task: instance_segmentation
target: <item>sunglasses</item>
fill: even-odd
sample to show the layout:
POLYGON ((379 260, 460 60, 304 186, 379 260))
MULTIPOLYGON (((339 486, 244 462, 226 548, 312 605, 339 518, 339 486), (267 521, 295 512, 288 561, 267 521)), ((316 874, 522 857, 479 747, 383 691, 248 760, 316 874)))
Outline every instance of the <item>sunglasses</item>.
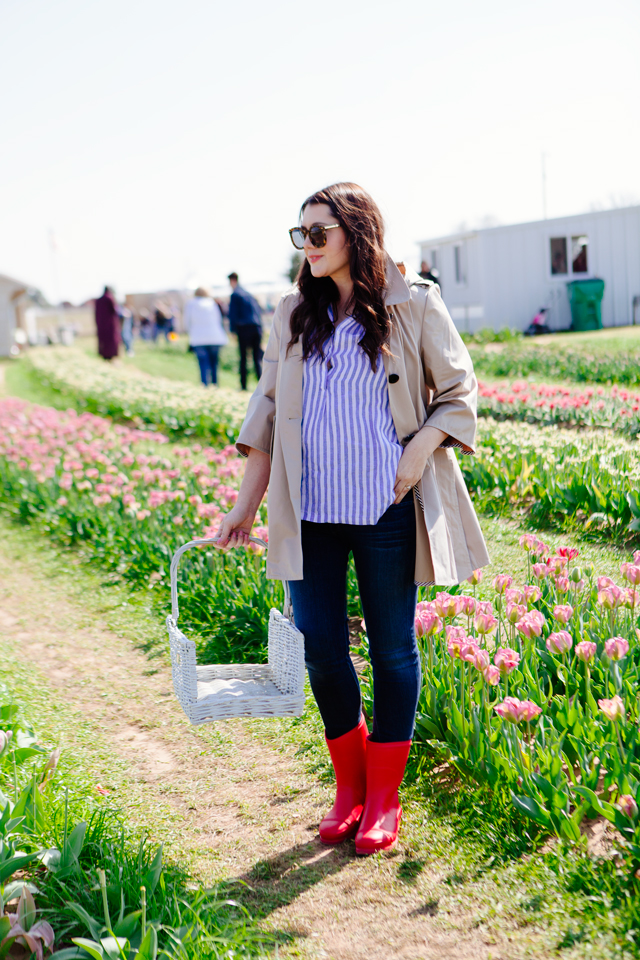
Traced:
POLYGON ((316 248, 320 248, 325 246, 327 242, 326 231, 340 226, 340 224, 335 224, 331 225, 314 225, 308 229, 303 227, 290 228, 289 233, 294 247, 299 250, 303 250, 305 241, 308 235, 311 244, 316 248))

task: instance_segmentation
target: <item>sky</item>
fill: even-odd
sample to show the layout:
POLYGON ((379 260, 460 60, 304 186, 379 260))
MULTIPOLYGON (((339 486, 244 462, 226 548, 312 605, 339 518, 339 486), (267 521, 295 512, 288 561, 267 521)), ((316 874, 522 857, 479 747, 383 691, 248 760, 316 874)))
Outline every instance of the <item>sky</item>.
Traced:
POLYGON ((545 156, 548 217, 640 202, 640 56, 640 4, 635 0, 519 0, 440 0, 321 0, 317 2, 186 0, 0 0, 0 272, 34 284, 51 300, 84 301, 111 283, 119 294, 222 283, 232 269, 246 282, 281 281, 293 252, 287 230, 296 224, 301 201, 313 191, 338 180, 355 180, 373 194, 385 217, 389 253, 418 266, 418 240, 444 235, 460 228, 540 219, 543 215, 541 157, 545 156))

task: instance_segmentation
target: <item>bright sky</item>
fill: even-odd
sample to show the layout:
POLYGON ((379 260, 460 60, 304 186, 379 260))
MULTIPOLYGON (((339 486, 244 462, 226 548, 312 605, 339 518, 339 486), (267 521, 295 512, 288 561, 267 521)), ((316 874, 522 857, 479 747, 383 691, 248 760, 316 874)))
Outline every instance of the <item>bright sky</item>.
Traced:
POLYGON ((220 282, 235 268, 243 281, 280 280, 293 252, 286 230, 296 223, 300 202, 315 189, 340 179, 357 180, 374 195, 387 219, 389 252, 417 266, 417 241, 494 218, 505 224, 542 217, 541 152, 546 154, 549 217, 640 201, 640 56, 640 4, 635 0, 484 0, 406 0, 392 5, 391 0, 240 0, 234 3, 199 0, 0 0, 0 271, 35 284, 50 297, 81 301, 114 284, 117 293, 181 287, 198 282, 220 282), (53 229, 59 251, 52 257, 49 235, 53 229))

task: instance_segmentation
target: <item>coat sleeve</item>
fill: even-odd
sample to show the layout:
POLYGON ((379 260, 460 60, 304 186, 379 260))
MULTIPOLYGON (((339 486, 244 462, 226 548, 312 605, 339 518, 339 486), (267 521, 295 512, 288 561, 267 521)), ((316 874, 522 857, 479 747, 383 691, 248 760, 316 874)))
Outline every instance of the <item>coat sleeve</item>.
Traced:
POLYGON ((278 304, 273 320, 269 338, 262 364, 262 376, 250 400, 245 418, 236 442, 236 446, 241 456, 248 456, 249 448, 254 448, 270 455, 275 411, 275 400, 281 337, 283 305, 285 297, 278 304))
POLYGON ((427 424, 441 430, 449 436, 442 446, 460 446, 464 453, 474 453, 477 421, 477 382, 469 353, 454 324, 441 297, 438 286, 431 285, 427 293, 421 331, 421 355, 426 382, 431 394, 427 410, 427 424))

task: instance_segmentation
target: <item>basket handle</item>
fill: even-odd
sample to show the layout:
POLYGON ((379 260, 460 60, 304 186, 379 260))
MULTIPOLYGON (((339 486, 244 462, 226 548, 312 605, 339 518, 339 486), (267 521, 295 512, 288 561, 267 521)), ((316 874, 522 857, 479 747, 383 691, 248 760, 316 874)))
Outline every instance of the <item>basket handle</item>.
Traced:
MULTIPOLYGON (((183 554, 192 547, 211 544, 215 544, 219 538, 212 538, 210 539, 199 539, 188 542, 177 549, 172 558, 170 568, 171 592, 172 618, 176 624, 179 616, 177 577, 177 572, 180 559, 183 554)), ((283 581, 284 586, 285 600, 283 612, 285 617, 292 619, 292 605, 288 581, 283 581)), ((250 536, 249 540, 267 549, 267 543, 263 540, 256 537, 250 536)))

